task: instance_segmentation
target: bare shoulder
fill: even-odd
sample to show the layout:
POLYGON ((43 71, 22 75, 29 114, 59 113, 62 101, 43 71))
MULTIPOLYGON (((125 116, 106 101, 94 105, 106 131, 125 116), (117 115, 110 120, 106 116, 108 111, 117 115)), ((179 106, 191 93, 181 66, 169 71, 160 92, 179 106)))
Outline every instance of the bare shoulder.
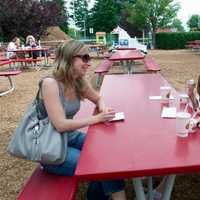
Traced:
POLYGON ((54 78, 48 77, 44 79, 42 85, 42 86, 46 88, 47 87, 56 87, 57 86, 58 88, 58 83, 57 82, 54 78))
POLYGON ((50 77, 45 78, 43 80, 43 84, 48 84, 46 85, 51 84, 57 84, 57 82, 54 78, 50 77))
POLYGON ((58 87, 58 83, 57 82, 54 78, 48 77, 49 78, 45 78, 43 81, 42 86, 43 93, 44 91, 48 91, 48 93, 51 92, 55 93, 56 92, 57 93, 59 89, 58 87))

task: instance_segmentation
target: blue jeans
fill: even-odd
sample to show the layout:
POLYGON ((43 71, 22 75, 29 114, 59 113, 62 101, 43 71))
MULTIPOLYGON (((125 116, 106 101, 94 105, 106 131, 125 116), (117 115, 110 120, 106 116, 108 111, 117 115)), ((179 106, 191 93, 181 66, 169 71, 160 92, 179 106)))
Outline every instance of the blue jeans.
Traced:
MULTIPOLYGON (((79 159, 81 150, 85 139, 85 135, 81 132, 77 131, 78 133, 77 137, 72 140, 68 142, 67 156, 65 162, 59 165, 43 165, 45 171, 59 175, 69 176, 73 176, 79 159)), ((91 182, 88 187, 87 195, 87 199, 90 200, 107 200, 112 193, 120 191, 124 189, 125 184, 123 180, 109 180, 107 181, 103 181, 91 182)))

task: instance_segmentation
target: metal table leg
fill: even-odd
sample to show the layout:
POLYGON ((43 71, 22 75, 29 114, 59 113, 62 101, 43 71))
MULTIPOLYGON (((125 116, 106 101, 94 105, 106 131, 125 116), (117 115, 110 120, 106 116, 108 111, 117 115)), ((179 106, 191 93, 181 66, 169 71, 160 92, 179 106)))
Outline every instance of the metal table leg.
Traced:
POLYGON ((152 200, 153 196, 153 182, 152 177, 148 177, 148 194, 149 200, 152 200))
POLYGON ((126 65, 128 72, 128 74, 130 74, 134 73, 133 69, 134 65, 134 61, 126 61, 126 65))
POLYGON ((134 178, 133 181, 134 188, 136 195, 137 200, 146 200, 143 186, 142 181, 142 179, 140 178, 134 178))
POLYGON ((170 175, 165 177, 166 179, 164 185, 164 189, 162 197, 162 200, 170 200, 171 195, 173 188, 175 180, 176 175, 170 175))
MULTIPOLYGON (((176 175, 169 175, 164 177, 164 188, 161 200, 170 200, 172 191, 173 189, 174 184, 176 175)), ((134 178, 133 181, 134 188, 136 195, 137 200, 146 200, 144 190, 142 182, 142 178, 134 178)), ((153 196, 151 195, 153 195, 152 190, 153 192, 153 186, 152 177, 148 177, 148 200, 152 200, 153 196)))

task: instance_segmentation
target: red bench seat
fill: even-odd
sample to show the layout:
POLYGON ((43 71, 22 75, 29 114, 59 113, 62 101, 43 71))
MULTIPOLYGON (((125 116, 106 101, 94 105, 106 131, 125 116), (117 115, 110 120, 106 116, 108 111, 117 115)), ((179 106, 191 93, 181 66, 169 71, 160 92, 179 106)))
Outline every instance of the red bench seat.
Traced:
POLYGON ((153 58, 149 57, 145 57, 144 61, 144 65, 147 69, 147 71, 151 72, 155 72, 160 71, 160 69, 159 65, 155 62, 153 58))
POLYGON ((17 59, 12 59, 10 60, 14 63, 16 62, 20 62, 23 63, 21 62, 29 63, 34 62, 38 62, 42 61, 42 58, 34 58, 36 59, 32 58, 15 58, 17 59))
POLYGON ((2 96, 11 92, 15 89, 15 87, 12 81, 11 76, 15 76, 20 74, 22 72, 19 70, 15 70, 17 71, 0 71, 0 76, 3 76, 8 78, 10 84, 10 88, 8 88, 8 90, 1 92, 0 91, 0 96, 2 96))
POLYGON ((11 64, 13 62, 9 60, 3 60, 5 61, 0 61, 0 66, 7 65, 7 64, 11 64))
POLYGON ((6 76, 4 77, 13 76, 20 74, 22 72, 19 70, 15 70, 17 71, 0 71, 0 76, 6 76))
POLYGON ((17 200, 73 200, 75 196, 76 189, 78 184, 77 180, 75 176, 71 177, 67 176, 60 176, 48 173, 38 166, 35 170, 34 172, 25 185, 17 198, 17 200))
POLYGON ((103 75, 109 71, 113 63, 113 62, 107 59, 103 59, 102 61, 97 67, 95 71, 96 75, 97 73, 96 86, 98 87, 100 86, 101 80, 103 77, 103 75))

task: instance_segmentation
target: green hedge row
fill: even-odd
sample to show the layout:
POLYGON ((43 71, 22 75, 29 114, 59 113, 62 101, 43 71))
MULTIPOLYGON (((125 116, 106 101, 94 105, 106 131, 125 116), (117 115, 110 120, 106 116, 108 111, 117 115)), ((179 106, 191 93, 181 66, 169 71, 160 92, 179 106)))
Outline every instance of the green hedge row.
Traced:
POLYGON ((175 32, 171 33, 156 33, 156 48, 159 49, 184 49, 187 42, 190 41, 196 40, 200 40, 200 32, 175 32))

